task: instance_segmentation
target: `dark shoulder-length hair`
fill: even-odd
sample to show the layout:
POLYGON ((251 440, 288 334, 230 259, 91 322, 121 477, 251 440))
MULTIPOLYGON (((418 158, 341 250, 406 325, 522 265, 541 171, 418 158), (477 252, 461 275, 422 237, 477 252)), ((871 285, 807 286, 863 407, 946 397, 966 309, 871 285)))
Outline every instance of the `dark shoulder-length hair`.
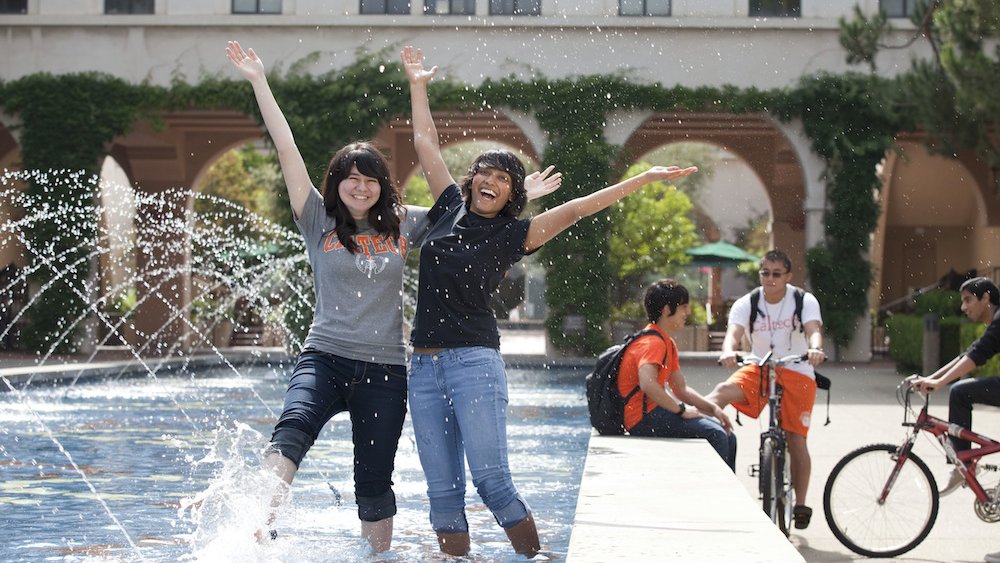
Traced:
POLYGON ((358 225, 339 196, 339 184, 350 175, 352 167, 356 166, 358 171, 365 176, 377 178, 381 188, 378 200, 368 212, 368 222, 379 233, 390 237, 398 243, 401 219, 404 214, 401 192, 392 179, 386 158, 372 142, 363 141, 349 144, 340 149, 331 159, 321 187, 326 213, 336 221, 335 231, 341 243, 352 254, 357 253, 359 248, 353 237, 358 231, 358 225))
POLYGON ((491 149, 481 154, 474 160, 460 184, 462 195, 468 207, 471 201, 470 193, 473 178, 482 168, 491 168, 505 171, 511 178, 511 194, 507 203, 498 215, 517 218, 527 205, 527 194, 524 186, 525 168, 519 158, 509 151, 501 149, 491 149))

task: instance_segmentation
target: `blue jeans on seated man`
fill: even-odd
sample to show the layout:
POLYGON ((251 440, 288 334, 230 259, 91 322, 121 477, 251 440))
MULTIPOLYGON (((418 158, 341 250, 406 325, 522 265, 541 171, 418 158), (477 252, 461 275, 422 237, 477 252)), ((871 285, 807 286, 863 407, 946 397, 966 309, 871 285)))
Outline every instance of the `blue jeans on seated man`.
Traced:
POLYGON ((631 436, 674 438, 705 438, 731 469, 735 471, 737 440, 735 434, 727 433, 720 423, 713 418, 703 417, 691 419, 685 419, 679 415, 657 406, 646 414, 629 432, 631 436))
MULTIPOLYGON (((949 421, 960 425, 967 429, 971 429, 972 421, 973 405, 978 404, 1000 406, 1000 376, 992 376, 988 377, 975 377, 964 379, 953 384, 949 392, 949 421)), ((971 449, 971 442, 952 437, 952 443, 957 451, 971 449)))
POLYGON ((508 398, 505 366, 498 350, 484 347, 449 348, 435 354, 413 354, 408 389, 411 415, 420 461, 427 481, 430 504, 430 519, 433 529, 440 533, 468 532, 468 524, 465 515, 465 461, 467 457, 472 478, 480 496, 503 529, 512 528, 530 515, 530 509, 513 485, 508 460, 506 417, 508 398))

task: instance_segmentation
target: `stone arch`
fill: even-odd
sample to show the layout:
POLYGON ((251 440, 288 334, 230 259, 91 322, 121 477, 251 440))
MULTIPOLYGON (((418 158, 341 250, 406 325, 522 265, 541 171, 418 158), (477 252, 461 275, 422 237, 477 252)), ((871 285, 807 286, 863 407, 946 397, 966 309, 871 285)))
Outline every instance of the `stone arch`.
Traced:
POLYGON ((913 289, 933 284, 949 271, 987 270, 998 263, 1000 256, 995 247, 997 209, 983 184, 984 172, 971 167, 968 159, 946 157, 930 153, 920 135, 906 135, 897 139, 897 150, 888 154, 882 166, 881 215, 873 240, 872 262, 875 273, 873 284, 873 302, 887 303, 906 296, 913 289))
POLYGON ((767 114, 687 113, 655 113, 644 120, 624 142, 618 167, 658 147, 678 142, 701 142, 716 145, 737 156, 749 166, 765 188, 772 212, 772 246, 783 249, 792 259, 797 280, 805 279, 806 224, 804 210, 806 199, 806 181, 804 169, 794 148, 784 134, 767 114))
MULTIPOLYGON (((263 128, 248 115, 236 111, 220 110, 192 110, 165 114, 161 119, 162 127, 145 121, 136 123, 129 133, 114 140, 109 152, 126 172, 136 191, 157 195, 173 188, 194 189, 207 168, 223 154, 235 146, 260 139, 263 135, 263 128)), ((155 332, 159 334, 147 349, 149 354, 166 353, 174 342, 189 342, 189 328, 185 318, 171 320, 175 308, 186 310, 191 300, 191 277, 185 274, 151 273, 157 271, 185 271, 189 259, 187 233, 179 232, 165 235, 155 228, 169 217, 188 217, 191 205, 190 198, 170 198, 166 208, 140 209, 136 221, 137 238, 140 250, 148 243, 156 242, 157 248, 174 250, 161 252, 139 251, 136 258, 136 269, 142 281, 137 288, 138 298, 142 303, 134 314, 138 342, 146 343, 155 332)))
MULTIPOLYGON (((491 110, 476 112, 434 112, 433 116, 442 148, 471 141, 492 141, 516 148, 537 162, 541 162, 541 150, 535 145, 543 141, 531 139, 534 135, 525 130, 523 115, 517 121, 499 110, 491 110)), ((405 117, 398 117, 382 127, 375 139, 385 148, 394 177, 403 186, 420 166, 413 145, 413 128, 410 119, 405 117)))

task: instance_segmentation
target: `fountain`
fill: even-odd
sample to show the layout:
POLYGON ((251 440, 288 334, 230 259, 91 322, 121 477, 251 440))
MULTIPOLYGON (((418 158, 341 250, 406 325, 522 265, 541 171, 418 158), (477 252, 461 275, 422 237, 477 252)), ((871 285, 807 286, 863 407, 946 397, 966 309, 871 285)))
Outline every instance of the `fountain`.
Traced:
MULTIPOLYGON (((0 306, 10 323, 0 327, 0 342, 41 299, 82 264, 138 255, 147 256, 142 268, 123 267, 117 281, 101 283, 94 276, 66 285, 84 307, 60 320, 54 337, 25 370, 0 369, 0 417, 0 523, 5 531, 0 560, 206 560, 368 561, 372 558, 358 532, 352 481, 352 448, 346 412, 334 418, 307 457, 275 526, 281 532, 277 540, 261 546, 249 538, 266 514, 268 477, 260 471, 261 457, 282 400, 287 374, 313 296, 300 236, 225 201, 180 189, 151 195, 116 189, 117 196, 96 204, 91 197, 71 197, 110 189, 98 179, 62 172, 5 172, 0 179, 0 209, 20 209, 24 215, 0 218, 0 244, 24 247, 28 264, 0 289, 0 306), (146 210, 188 210, 183 216, 168 212, 165 220, 144 226, 138 239, 116 232, 112 222, 96 219, 118 211, 116 205, 148 217, 146 210), (264 326, 260 338, 283 343, 283 347, 248 347, 239 358, 223 343, 231 325, 243 332, 248 310, 264 326), (58 231, 79 235, 87 223, 100 226, 80 241, 33 245, 26 231, 43 221, 60 227, 58 231), (13 187, 28 181, 69 194, 57 205, 13 187), (136 320, 149 310, 167 311, 161 327, 149 330, 136 320), (78 351, 71 369, 57 353, 71 342, 78 351), (31 286, 30 298, 14 309, 14 287, 31 286), (59 375, 51 380, 44 374, 58 367, 59 375), (97 369, 110 355, 115 361, 97 369)), ((589 433, 578 377, 566 370, 511 370, 510 455, 516 483, 533 507, 546 547, 556 554, 566 553, 589 433)), ((437 546, 428 521, 425 486, 408 420, 399 447, 394 478, 399 507, 393 548, 378 560, 419 561, 436 558, 437 546)), ((474 545, 472 560, 515 559, 505 537, 470 485, 469 516, 474 545)))

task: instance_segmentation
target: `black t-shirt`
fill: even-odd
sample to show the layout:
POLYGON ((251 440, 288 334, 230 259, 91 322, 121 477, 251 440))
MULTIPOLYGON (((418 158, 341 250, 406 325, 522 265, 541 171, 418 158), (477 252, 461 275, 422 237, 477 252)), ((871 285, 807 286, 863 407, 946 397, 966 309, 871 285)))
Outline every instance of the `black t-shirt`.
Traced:
POLYGON ((971 344, 965 355, 978 366, 982 366, 987 361, 995 355, 1000 352, 1000 309, 998 309, 990 323, 981 337, 971 344))
POLYGON ((499 349, 499 333, 490 300, 508 269, 524 256, 524 248, 530 221, 507 217, 484 218, 468 211, 457 185, 452 184, 444 191, 428 214, 432 226, 421 247, 417 308, 411 341, 415 347, 442 348, 481 346, 499 349))

